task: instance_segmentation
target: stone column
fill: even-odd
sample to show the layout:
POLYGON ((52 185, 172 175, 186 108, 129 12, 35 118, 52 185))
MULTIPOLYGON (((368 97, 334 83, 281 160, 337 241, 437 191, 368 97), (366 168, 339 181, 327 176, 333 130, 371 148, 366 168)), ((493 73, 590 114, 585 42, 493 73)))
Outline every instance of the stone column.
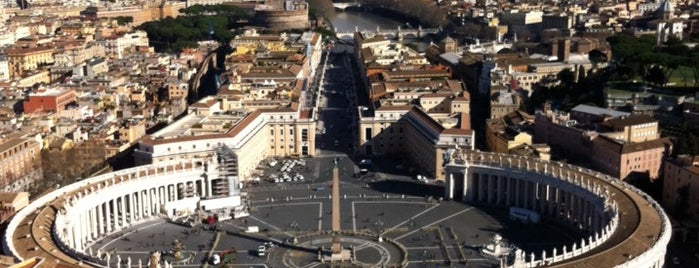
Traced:
POLYGON ((208 177, 202 180, 202 185, 204 189, 206 198, 207 197, 210 197, 211 195, 210 183, 208 177))
POLYGON ((166 194, 166 186, 159 186, 158 188, 160 201, 163 206, 168 202, 166 194))
POLYGON ((557 217, 558 201, 559 190, 556 186, 552 189, 550 201, 549 212, 550 216, 557 217))
POLYGON ((113 231, 117 231, 119 227, 118 216, 118 208, 117 199, 115 198, 111 200, 111 205, 112 215, 111 213, 113 223, 111 224, 112 228, 111 230, 113 231))
POLYGON ((91 230, 92 238, 94 239, 98 237, 99 237, 99 231, 97 221, 98 221, 96 213, 96 208, 94 207, 92 207, 89 211, 91 230))
POLYGON ((168 190, 168 197, 170 201, 175 201, 177 200, 176 193, 176 184, 171 184, 167 186, 168 190))
POLYGON ((133 224, 135 222, 135 218, 136 210, 134 194, 132 193, 131 192, 128 196, 129 204, 129 214, 130 222, 133 224))
POLYGON ((584 205, 584 224, 587 229, 589 229, 591 228, 590 215, 590 210, 591 206, 589 201, 587 200, 585 200, 584 205))
POLYGON ((79 214, 79 222, 81 231, 80 234, 81 250, 86 241, 86 236, 89 236, 89 229, 88 220, 86 216, 86 211, 80 211, 79 214))
POLYGON ((105 233, 104 226, 103 204, 104 203, 100 203, 97 207, 97 211, 98 229, 98 235, 101 235, 105 233))
POLYGON ((521 190, 521 186, 520 179, 518 178, 514 178, 514 182, 515 198, 515 206, 517 207, 521 207, 520 194, 521 190))
POLYGON ((453 199, 454 199, 454 178, 453 173, 447 173, 447 177, 446 178, 447 181, 446 186, 447 184, 446 191, 446 198, 450 200, 453 199))
POLYGON ((73 248, 76 250, 81 251, 82 249, 80 236, 81 236, 80 228, 78 219, 75 219, 75 221, 73 224, 72 229, 71 227, 73 238, 72 240, 73 244, 73 248))
POLYGON ((525 209, 529 209, 530 200, 532 195, 530 193, 530 182, 525 179, 523 180, 524 186, 524 207, 525 209))
POLYGON ((152 198, 153 202, 152 209, 152 215, 154 215, 154 216, 158 214, 160 205, 160 201, 158 193, 158 188, 155 187, 150 190, 152 193, 152 198))
POLYGON ((130 194, 130 197, 133 202, 132 206, 133 208, 132 214, 134 215, 134 220, 137 221, 141 219, 140 214, 140 201, 141 203, 140 197, 139 195, 140 191, 137 191, 130 194))
POLYGON ((538 185, 542 186, 541 187, 541 204, 539 204, 539 212, 542 215, 546 214, 546 204, 548 203, 549 197, 549 185, 545 183, 542 183, 538 185))
POLYGON ((485 189, 484 191, 485 186, 485 182, 483 180, 483 176, 485 175, 478 173, 474 173, 474 175, 475 177, 476 175, 479 186, 478 187, 478 201, 484 201, 485 193, 485 189))
POLYGON ((68 225, 66 228, 66 234, 65 241, 68 246, 72 248, 75 248, 74 226, 75 225, 68 225))
POLYGON ((489 174, 485 174, 485 179, 487 182, 486 187, 487 185, 487 198, 486 202, 490 204, 492 204, 494 198, 493 193, 494 195, 493 186, 493 180, 494 176, 489 174))
POLYGON ((144 219, 148 218, 148 206, 147 191, 141 190, 140 192, 139 190, 140 204, 140 209, 142 217, 142 219, 144 219))
POLYGON ((497 189, 496 191, 497 197, 496 201, 498 205, 501 205, 502 203, 503 196, 505 193, 505 192, 502 187, 503 187, 503 182, 502 184, 503 176, 495 176, 495 177, 497 181, 497 189))
POLYGON ((505 177, 505 181, 507 184, 507 193, 505 201, 505 205, 509 207, 510 206, 512 205, 512 198, 514 189, 513 188, 513 183, 512 178, 508 177, 505 177))
POLYGON ((126 197, 127 196, 123 195, 119 198, 121 199, 120 207, 121 211, 121 215, 120 219, 122 220, 122 225, 127 226, 127 222, 126 203, 126 197))

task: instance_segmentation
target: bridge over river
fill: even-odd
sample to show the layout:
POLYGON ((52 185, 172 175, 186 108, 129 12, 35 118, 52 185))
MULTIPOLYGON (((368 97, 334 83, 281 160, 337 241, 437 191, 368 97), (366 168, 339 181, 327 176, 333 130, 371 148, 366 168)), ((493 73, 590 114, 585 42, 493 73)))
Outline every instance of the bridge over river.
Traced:
POLYGON ((377 35, 382 35, 389 39, 419 38, 425 37, 430 34, 437 34, 441 32, 441 28, 423 28, 420 26, 416 29, 402 29, 399 25, 397 28, 389 29, 381 29, 378 25, 375 31, 365 30, 360 31, 356 26, 354 32, 338 32, 336 27, 334 30, 337 38, 342 39, 349 40, 353 38, 355 32, 360 32, 366 37, 370 38, 377 35))

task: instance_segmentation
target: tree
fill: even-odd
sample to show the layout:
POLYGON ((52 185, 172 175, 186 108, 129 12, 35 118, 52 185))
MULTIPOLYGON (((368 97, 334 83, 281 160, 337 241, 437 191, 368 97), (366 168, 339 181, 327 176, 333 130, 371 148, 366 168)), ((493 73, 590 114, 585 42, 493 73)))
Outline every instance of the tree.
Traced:
POLYGON ((596 70, 599 64, 600 63, 604 63, 608 61, 608 59, 607 55, 603 52, 597 49, 592 49, 588 54, 588 58, 593 65, 591 71, 592 71, 596 70))
POLYGON ((131 16, 119 16, 114 19, 116 20, 118 25, 124 26, 129 24, 132 23, 133 23, 133 17, 131 16))

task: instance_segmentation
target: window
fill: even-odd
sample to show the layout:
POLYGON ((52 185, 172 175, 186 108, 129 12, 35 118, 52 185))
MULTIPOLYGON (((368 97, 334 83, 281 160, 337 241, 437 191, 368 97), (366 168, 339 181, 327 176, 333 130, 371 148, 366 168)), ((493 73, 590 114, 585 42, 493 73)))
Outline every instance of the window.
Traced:
POLYGON ((302 133, 301 136, 303 142, 308 141, 308 129, 302 129, 302 133))
POLYGON ((274 129, 271 129, 270 132, 271 135, 274 135, 274 129))
POLYGON ((290 135, 293 135, 294 133, 293 129, 290 129, 289 132, 290 135))

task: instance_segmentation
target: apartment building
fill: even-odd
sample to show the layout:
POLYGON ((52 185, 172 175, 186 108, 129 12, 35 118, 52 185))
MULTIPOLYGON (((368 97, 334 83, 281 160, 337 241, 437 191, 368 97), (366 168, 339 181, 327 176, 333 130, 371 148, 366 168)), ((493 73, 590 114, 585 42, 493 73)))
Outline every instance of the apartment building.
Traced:
POLYGON ((699 156, 682 155, 672 159, 668 159, 665 163, 663 175, 663 186, 662 203, 665 209, 680 217, 695 221, 699 221, 699 156))
POLYGON ((21 48, 11 48, 6 51, 7 61, 8 59, 9 74, 10 78, 20 78, 24 75, 33 70, 37 70, 40 65, 45 64, 49 64, 54 62, 53 56, 54 48, 49 46, 43 47, 21 48))
POLYGON ((289 157, 293 156, 306 157, 315 155, 315 121, 310 117, 308 112, 295 110, 287 107, 277 109, 261 109, 247 114, 223 113, 217 110, 210 113, 189 114, 176 122, 142 140, 135 154, 137 164, 157 163, 162 161, 180 159, 184 160, 195 159, 201 159, 212 156, 214 151, 224 146, 230 148, 236 156, 238 166, 239 178, 243 181, 251 178, 259 162, 270 157, 289 157))
POLYGON ((556 150, 559 155, 573 159, 589 161, 596 170, 623 179, 632 176, 644 175, 651 179, 658 178, 663 161, 672 151, 671 143, 666 139, 658 139, 657 130, 657 122, 651 118, 639 116, 625 117, 626 114, 590 106, 577 106, 571 113, 557 112, 545 110, 536 114, 534 141, 538 143, 546 143, 556 150))
POLYGON ((38 112, 59 112, 65 109, 68 104, 74 103, 77 101, 74 90, 70 89, 50 88, 42 88, 35 92, 29 93, 26 100, 23 103, 23 110, 25 114, 28 114, 38 112))
POLYGON ((500 23, 508 26, 508 33, 514 34, 520 32, 538 32, 541 28, 541 24, 543 20, 543 11, 536 11, 520 12, 517 10, 509 10, 511 11, 503 12, 500 16, 500 23))
POLYGON ((12 134, 0 138, 0 188, 4 191, 20 191, 30 186, 30 184, 41 177, 40 171, 41 161, 41 143, 33 138, 24 137, 18 134, 12 134))
POLYGON ((486 120, 486 135, 485 139, 489 152, 510 153, 510 150, 524 144, 533 145, 533 138, 534 116, 533 116, 521 111, 514 111, 500 117, 486 120))
POLYGON ((428 114, 420 107, 409 105, 394 106, 386 105, 378 108, 374 111, 368 110, 362 110, 359 125, 359 149, 361 153, 368 155, 403 155, 407 157, 410 163, 423 172, 426 176, 437 179, 443 179, 443 153, 456 147, 470 149, 474 148, 475 133, 470 129, 470 120, 467 115, 460 114, 451 128, 447 128, 440 122, 428 114))
POLYGON ((6 55, 0 55, 0 81, 6 81, 10 79, 9 68, 9 63, 7 59, 6 55))
POLYGON ((145 31, 136 31, 134 32, 120 35, 116 35, 108 36, 96 41, 97 45, 104 47, 105 53, 108 57, 115 59, 122 59, 128 52, 136 47, 149 47, 149 40, 145 31))
POLYGON ((671 152, 671 148, 669 140, 663 139, 657 139, 638 142, 626 142, 613 139, 600 134, 592 140, 592 153, 590 159, 595 169, 606 174, 619 178, 624 179, 630 176, 639 176, 648 178, 652 180, 659 178, 661 171, 662 164, 666 157, 671 152))

